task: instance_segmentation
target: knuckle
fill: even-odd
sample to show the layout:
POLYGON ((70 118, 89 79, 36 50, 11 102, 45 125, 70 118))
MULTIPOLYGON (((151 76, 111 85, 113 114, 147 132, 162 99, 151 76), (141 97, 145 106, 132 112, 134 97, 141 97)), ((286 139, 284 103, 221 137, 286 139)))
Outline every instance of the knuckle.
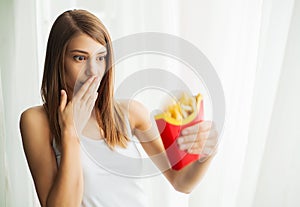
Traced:
POLYGON ((194 149, 199 148, 201 145, 201 143, 197 142, 198 143, 193 143, 195 144, 191 147, 194 149))
POLYGON ((203 138, 207 139, 211 134, 211 132, 209 131, 205 133, 204 134, 203 138))
POLYGON ((190 135, 187 140, 189 141, 193 141, 197 139, 197 135, 190 135))

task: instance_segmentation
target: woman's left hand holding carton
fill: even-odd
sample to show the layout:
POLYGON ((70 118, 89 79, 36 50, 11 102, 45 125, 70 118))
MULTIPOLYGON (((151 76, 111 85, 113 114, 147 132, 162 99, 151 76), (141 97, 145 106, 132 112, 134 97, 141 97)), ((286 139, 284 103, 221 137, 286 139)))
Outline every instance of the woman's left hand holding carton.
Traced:
POLYGON ((190 126, 186 128, 181 131, 181 135, 177 140, 178 145, 181 150, 185 150, 188 152, 186 153, 194 154, 198 154, 202 155, 200 159, 200 161, 201 161, 210 156, 215 154, 217 152, 218 140, 218 132, 214 123, 215 122, 209 121, 203 121, 191 126, 190 126))

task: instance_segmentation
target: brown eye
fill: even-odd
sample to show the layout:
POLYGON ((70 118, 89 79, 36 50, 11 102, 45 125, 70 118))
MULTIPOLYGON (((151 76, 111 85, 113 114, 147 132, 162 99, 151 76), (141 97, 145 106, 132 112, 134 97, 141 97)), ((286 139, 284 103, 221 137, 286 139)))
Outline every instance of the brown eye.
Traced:
POLYGON ((73 59, 77 61, 81 62, 85 60, 85 57, 83 56, 76 55, 78 56, 74 56, 73 59))
POLYGON ((99 61, 104 61, 106 56, 101 56, 99 57, 98 58, 99 61))

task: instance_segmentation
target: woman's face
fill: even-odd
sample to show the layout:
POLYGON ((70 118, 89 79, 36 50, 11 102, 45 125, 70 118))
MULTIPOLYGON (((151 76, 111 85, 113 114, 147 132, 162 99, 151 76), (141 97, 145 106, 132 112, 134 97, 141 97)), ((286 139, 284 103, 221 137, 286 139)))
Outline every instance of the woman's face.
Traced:
POLYGON ((86 81, 92 76, 97 76, 101 80, 104 74, 106 65, 105 58, 107 52, 105 47, 101 44, 93 39, 89 36, 85 34, 80 34, 72 38, 67 46, 66 50, 65 59, 65 72, 67 85, 68 85, 74 94, 84 83, 86 81))

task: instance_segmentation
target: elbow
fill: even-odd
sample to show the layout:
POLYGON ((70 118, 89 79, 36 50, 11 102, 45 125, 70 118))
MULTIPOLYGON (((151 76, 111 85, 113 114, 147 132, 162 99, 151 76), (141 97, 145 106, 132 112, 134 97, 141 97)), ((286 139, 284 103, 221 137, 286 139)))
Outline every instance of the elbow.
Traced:
POLYGON ((178 185, 173 185, 174 189, 179 192, 182 193, 186 194, 190 194, 192 191, 192 189, 189 189, 186 187, 178 185))
POLYGON ((187 189, 181 188, 175 188, 175 190, 181 193, 188 194, 192 193, 190 192, 192 191, 187 189))
POLYGON ((172 178, 171 182, 170 182, 172 185, 175 191, 176 190, 178 192, 186 194, 190 194, 192 192, 193 188, 193 184, 189 183, 191 182, 186 182, 184 178, 182 177, 182 173, 180 176, 179 171, 173 171, 175 175, 172 178))

